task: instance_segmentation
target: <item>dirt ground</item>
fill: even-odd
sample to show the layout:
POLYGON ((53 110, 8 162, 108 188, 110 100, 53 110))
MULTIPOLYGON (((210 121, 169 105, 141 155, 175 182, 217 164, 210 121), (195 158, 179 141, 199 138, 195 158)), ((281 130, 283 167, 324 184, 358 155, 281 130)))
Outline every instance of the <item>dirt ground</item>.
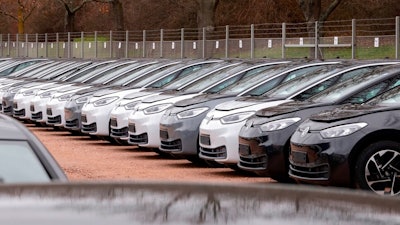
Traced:
POLYGON ((212 168, 196 165, 184 159, 178 159, 162 157, 155 152, 133 146, 120 146, 111 144, 103 140, 94 140, 87 136, 73 136, 67 131, 56 131, 52 128, 46 127, 38 127, 27 124, 27 126, 47 147, 64 170, 66 174, 71 181, 79 181, 98 180, 105 181, 114 180, 123 181, 142 180, 161 181, 214 182, 249 183, 266 183, 275 181, 269 178, 239 173, 229 168, 212 168))

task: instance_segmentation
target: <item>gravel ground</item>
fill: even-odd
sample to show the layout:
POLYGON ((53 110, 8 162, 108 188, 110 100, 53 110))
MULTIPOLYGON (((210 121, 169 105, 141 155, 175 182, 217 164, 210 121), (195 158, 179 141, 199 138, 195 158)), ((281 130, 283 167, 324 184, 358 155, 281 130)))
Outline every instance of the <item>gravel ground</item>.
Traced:
POLYGON ((166 181, 211 182, 258 183, 276 182, 269 178, 254 176, 250 174, 242 174, 228 168, 208 168, 204 166, 196 165, 184 159, 165 158, 152 151, 134 146, 122 146, 114 145, 102 140, 94 140, 87 136, 73 136, 67 131, 56 131, 52 128, 46 127, 38 127, 27 124, 27 126, 45 145, 57 160, 71 181, 77 181, 100 180, 104 181, 111 180, 127 181, 138 180, 166 181))

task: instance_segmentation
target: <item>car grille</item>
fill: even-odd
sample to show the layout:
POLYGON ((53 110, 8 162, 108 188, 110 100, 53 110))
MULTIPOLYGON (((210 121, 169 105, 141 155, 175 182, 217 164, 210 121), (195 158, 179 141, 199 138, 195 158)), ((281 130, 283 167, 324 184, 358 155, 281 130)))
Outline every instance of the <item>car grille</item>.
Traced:
POLYGON ((35 109, 34 105, 30 105, 30 111, 33 112, 35 111, 35 109))
POLYGON ((110 122, 110 126, 118 127, 116 126, 118 126, 117 123, 117 119, 115 118, 111 118, 110 122))
POLYGON ((299 178, 303 178, 313 180, 328 180, 329 178, 329 170, 330 172, 329 164, 323 164, 316 166, 301 166, 290 164, 289 167, 289 175, 295 177, 299 178))
POLYGON ((128 128, 129 132, 135 133, 136 132, 136 128, 134 123, 129 123, 128 128))
POLYGON ((98 131, 97 130, 97 126, 96 123, 91 123, 93 124, 86 125, 82 124, 82 126, 81 131, 85 133, 89 133, 98 131))
POLYGON ((3 113, 8 114, 12 114, 13 110, 11 106, 7 107, 4 107, 3 109, 3 113))
POLYGON ((87 118, 86 115, 81 115, 81 121, 82 123, 86 123, 87 122, 87 118))
POLYGON ((61 124, 61 117, 59 114, 58 116, 52 117, 48 117, 47 123, 48 122, 50 124, 61 124))
POLYGON ((166 130, 160 130, 160 138, 163 139, 168 139, 168 131, 166 130))
POLYGON ((16 109, 18 109, 18 104, 14 102, 13 104, 13 108, 16 109))
POLYGON ((134 144, 147 144, 148 142, 148 137, 147 133, 143 133, 145 134, 135 135, 130 134, 129 137, 129 143, 134 144))
POLYGON ((75 120, 70 120, 66 121, 65 126, 65 127, 72 128, 79 128, 79 126, 78 119, 73 119, 75 120))
POLYGON ((260 146, 260 142, 258 140, 260 139, 249 139, 239 138, 239 155, 240 157, 239 162, 239 166, 243 168, 253 170, 266 169, 267 167, 267 156, 266 152, 262 146, 260 146))
POLYGON ((111 128, 110 136, 113 137, 120 137, 118 138, 128 137, 128 127, 124 127, 120 129, 117 129, 111 128))
POLYGON ((200 137, 200 143, 206 145, 211 145, 210 138, 210 136, 208 135, 201 134, 200 137))
POLYGON ((181 140, 167 141, 165 141, 161 140, 161 142, 160 149, 164 151, 181 151, 182 149, 182 145, 181 140))
POLYGON ((225 146, 220 146, 222 147, 212 148, 214 149, 208 148, 200 147, 200 155, 205 157, 206 158, 221 159, 225 159, 227 156, 227 151, 225 146))
POLYGON ((46 110, 46 114, 50 116, 52 115, 52 109, 51 108, 47 108, 46 110))
POLYGON ((32 113, 31 118, 33 120, 42 120, 43 119, 42 112, 37 112, 39 113, 32 113))
MULTIPOLYGON (((18 117, 22 117, 26 115, 25 113, 25 109, 20 109, 22 110, 14 110, 14 115, 18 117)), ((5 110, 4 112, 6 112, 5 110)))

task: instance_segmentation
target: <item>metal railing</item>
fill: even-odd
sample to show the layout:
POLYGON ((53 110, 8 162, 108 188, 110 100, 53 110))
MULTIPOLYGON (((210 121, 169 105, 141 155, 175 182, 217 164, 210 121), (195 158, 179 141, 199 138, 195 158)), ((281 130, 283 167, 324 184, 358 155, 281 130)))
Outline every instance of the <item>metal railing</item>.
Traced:
POLYGON ((367 59, 386 58, 399 59, 400 19, 396 18, 372 19, 317 22, 313 24, 301 23, 274 23, 216 27, 212 29, 202 28, 204 29, 190 28, 131 31, 81 32, 34 34, 0 34, 0 57, 34 57, 57 58, 302 58, 306 57, 315 58, 324 58, 367 59))

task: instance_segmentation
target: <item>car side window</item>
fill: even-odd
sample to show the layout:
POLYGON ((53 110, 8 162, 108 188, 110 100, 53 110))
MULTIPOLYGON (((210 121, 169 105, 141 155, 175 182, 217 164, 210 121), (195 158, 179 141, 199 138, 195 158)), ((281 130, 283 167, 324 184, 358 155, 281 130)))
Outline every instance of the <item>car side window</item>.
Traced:
POLYGON ((342 82, 346 81, 357 76, 362 75, 376 68, 377 67, 370 67, 362 68, 350 71, 343 74, 341 76, 337 82, 339 83, 342 82))
POLYGON ((1 182, 7 183, 28 182, 47 182, 51 180, 47 172, 29 144, 25 141, 0 141, 0 176, 1 182))
POLYGON ((296 70, 288 73, 283 81, 283 83, 290 80, 306 75, 314 72, 324 67, 324 66, 319 65, 321 66, 316 66, 308 67, 296 70))
POLYGON ((359 104, 363 103, 368 100, 371 99, 376 96, 384 90, 388 85, 388 83, 387 82, 383 82, 369 88, 364 90, 365 91, 360 92, 357 94, 346 100, 345 103, 352 103, 359 104))
POLYGON ((293 98, 294 99, 299 101, 303 101, 325 90, 330 87, 334 84, 336 83, 337 79, 336 77, 332 78, 331 78, 303 92, 293 98))
POLYGON ((196 65, 188 67, 182 70, 177 71, 167 76, 156 82, 151 85, 151 87, 156 88, 162 87, 167 84, 173 80, 178 78, 179 77, 183 77, 191 73, 200 69, 205 65, 202 64, 198 64, 200 65, 196 65))

